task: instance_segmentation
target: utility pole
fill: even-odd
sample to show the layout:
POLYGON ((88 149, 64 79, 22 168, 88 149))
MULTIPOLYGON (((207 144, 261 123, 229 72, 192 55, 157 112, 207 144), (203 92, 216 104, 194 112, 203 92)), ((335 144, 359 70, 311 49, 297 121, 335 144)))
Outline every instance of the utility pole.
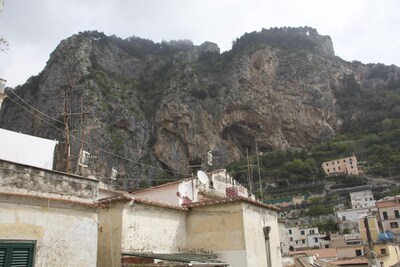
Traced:
POLYGON ((65 133, 66 137, 65 148, 65 169, 66 173, 70 174, 71 173, 70 160, 70 151, 69 132, 69 117, 67 101, 67 96, 68 96, 67 92, 67 88, 65 88, 64 91, 65 94, 64 99, 64 110, 63 114, 65 127, 65 133))
POLYGON ((260 196, 262 201, 263 199, 263 192, 262 183, 260 167, 259 158, 258 144, 256 143, 259 141, 263 141, 268 139, 255 139, 255 146, 257 162, 258 170, 259 183, 260 189, 260 196))
POLYGON ((248 173, 248 179, 250 192, 253 192, 253 180, 251 166, 248 152, 248 148, 246 148, 247 159, 248 173))
POLYGON ((81 174, 80 162, 83 152, 84 142, 85 132, 84 119, 83 106, 83 98, 81 94, 80 104, 81 114, 81 146, 79 152, 79 154, 76 167, 76 172, 78 175, 81 174))
POLYGON ((260 197, 262 201, 263 199, 263 192, 261 176, 260 168, 259 157, 258 147, 257 142, 257 138, 255 141, 256 155, 258 171, 259 184, 260 188, 260 197))

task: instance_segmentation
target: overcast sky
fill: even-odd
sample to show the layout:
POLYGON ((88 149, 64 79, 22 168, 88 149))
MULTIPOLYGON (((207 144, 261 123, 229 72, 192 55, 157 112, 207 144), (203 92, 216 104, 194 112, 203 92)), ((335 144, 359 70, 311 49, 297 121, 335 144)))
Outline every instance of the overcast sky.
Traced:
POLYGON ((4 8, 0 17, 0 33, 9 43, 8 53, 0 53, 0 77, 7 80, 7 86, 13 87, 23 83, 31 76, 37 75, 44 67, 51 53, 62 40, 80 31, 91 30, 101 31, 108 35, 114 34, 120 37, 125 38, 133 35, 159 42, 163 40, 190 39, 196 44, 208 41, 217 43, 222 51, 230 50, 233 40, 247 32, 259 31, 263 28, 290 26, 290 27, 309 26, 317 29, 320 34, 329 35, 332 39, 336 55, 348 61, 358 60, 364 63, 379 63, 400 65, 400 1, 396 0, 190 0, 13 0, 5 0, 4 8))

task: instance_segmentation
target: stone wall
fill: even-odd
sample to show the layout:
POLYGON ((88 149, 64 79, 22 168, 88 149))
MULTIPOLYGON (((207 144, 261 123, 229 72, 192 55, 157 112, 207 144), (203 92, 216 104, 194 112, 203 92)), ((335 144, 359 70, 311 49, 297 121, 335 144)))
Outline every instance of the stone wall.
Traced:
POLYGON ((13 163, 6 161, 0 160, 0 192, 9 193, 14 193, 34 195, 39 195, 45 197, 54 197, 58 198, 92 203, 97 200, 98 192, 98 180, 87 178, 49 170, 46 170, 29 166, 13 163))

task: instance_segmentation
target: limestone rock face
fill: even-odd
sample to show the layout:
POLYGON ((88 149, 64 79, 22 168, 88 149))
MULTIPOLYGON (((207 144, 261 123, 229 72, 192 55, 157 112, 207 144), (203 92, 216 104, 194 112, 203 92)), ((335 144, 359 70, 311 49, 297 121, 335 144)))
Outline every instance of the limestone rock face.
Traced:
POLYGON ((344 99, 350 97, 354 88, 360 91, 375 91, 400 76, 399 68, 346 62, 335 56, 331 40, 328 36, 320 36, 315 29, 305 27, 263 30, 245 35, 235 41, 232 50, 221 54, 217 45, 209 42, 196 46, 188 40, 158 43, 134 37, 125 40, 95 32, 80 33, 64 40, 51 55, 46 67, 38 76, 32 77, 23 85, 8 93, 10 99, 4 102, 0 118, 0 127, 48 138, 59 140, 56 169, 65 170, 67 142, 65 131, 67 121, 71 154, 70 158, 71 172, 86 175, 93 175, 106 182, 110 182, 111 168, 117 169, 123 185, 132 188, 144 179, 159 177, 166 173, 160 169, 189 176, 192 169, 188 166, 205 164, 207 152, 211 150, 215 157, 213 168, 221 167, 250 153, 254 153, 256 138, 261 151, 295 148, 308 148, 332 137, 339 131, 344 120, 362 115, 362 107, 348 107, 349 113, 343 114, 344 99), (89 168, 82 168, 77 164, 81 148, 91 154, 89 168), (372 75, 378 67, 383 68, 386 76, 372 75))

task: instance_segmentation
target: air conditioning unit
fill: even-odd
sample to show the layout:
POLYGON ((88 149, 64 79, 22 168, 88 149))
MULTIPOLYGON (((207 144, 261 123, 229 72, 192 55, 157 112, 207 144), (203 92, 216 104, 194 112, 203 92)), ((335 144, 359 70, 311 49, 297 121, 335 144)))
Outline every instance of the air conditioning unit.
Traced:
POLYGON ((111 178, 112 180, 116 180, 118 173, 118 171, 113 167, 111 171, 111 178))
POLYGON ((78 164, 83 167, 88 167, 90 158, 90 153, 86 151, 83 150, 82 149, 79 157, 79 161, 78 164))

